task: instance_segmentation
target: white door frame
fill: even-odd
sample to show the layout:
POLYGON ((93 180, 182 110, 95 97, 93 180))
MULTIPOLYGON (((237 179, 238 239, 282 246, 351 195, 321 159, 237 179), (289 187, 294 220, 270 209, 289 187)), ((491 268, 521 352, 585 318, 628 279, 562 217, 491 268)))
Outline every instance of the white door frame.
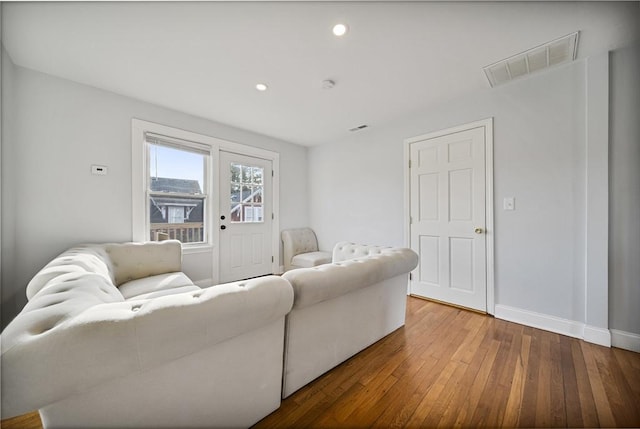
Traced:
MULTIPOLYGON (((219 184, 218 173, 220 168, 219 155, 220 151, 231 152, 243 155, 270 160, 273 168, 272 191, 273 230, 271 247, 273 256, 272 273, 280 273, 279 256, 280 252, 279 221, 279 157, 279 153, 189 131, 148 121, 132 118, 131 136, 132 140, 132 241, 144 241, 146 236, 145 219, 147 215, 145 201, 146 190, 144 186, 146 173, 145 156, 145 132, 150 132, 189 141, 205 144, 211 148, 211 161, 212 177, 211 189, 215 190, 215 195, 219 194, 219 184)), ((194 253, 212 253, 212 263, 211 284, 219 284, 220 238, 220 211, 218 199, 211 198, 208 219, 210 227, 210 242, 203 246, 188 246, 182 251, 186 255, 194 253)))
MULTIPOLYGON (((410 248, 410 194, 410 144, 417 142, 484 126, 485 140, 485 186, 486 190, 485 201, 486 229, 486 303, 487 313, 493 315, 495 311, 494 257, 494 232, 493 201, 493 117, 482 120, 413 137, 404 140, 404 238, 405 246, 410 248)), ((411 293, 408 285, 407 294, 411 293)), ((417 275, 414 269, 413 276, 417 275)))

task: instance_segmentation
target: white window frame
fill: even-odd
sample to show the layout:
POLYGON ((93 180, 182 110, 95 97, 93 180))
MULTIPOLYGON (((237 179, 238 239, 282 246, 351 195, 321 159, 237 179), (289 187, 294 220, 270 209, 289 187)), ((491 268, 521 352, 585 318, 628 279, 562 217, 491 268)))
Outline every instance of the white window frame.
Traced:
MULTIPOLYGON (((220 168, 219 155, 221 151, 232 152, 272 161, 273 176, 272 183, 272 205, 273 215, 272 254, 278 256, 280 252, 279 219, 279 194, 280 184, 279 153, 189 131, 139 119, 132 118, 131 138, 132 150, 132 241, 142 242, 146 240, 149 222, 146 193, 147 189, 146 185, 148 166, 145 147, 145 133, 152 133, 207 146, 211 149, 208 168, 209 183, 205 185, 209 191, 208 205, 205 209, 205 220, 207 239, 207 243, 185 243, 182 252, 186 255, 193 253, 213 252, 213 271, 212 280, 216 285, 218 281, 220 207, 219 200, 219 174, 220 168)), ((273 262, 272 272, 279 272, 280 268, 277 256, 273 262)))
MULTIPOLYGON (((193 148, 207 157, 204 169, 204 180, 202 192, 205 196, 203 217, 204 231, 203 242, 182 243, 183 249, 187 251, 211 249, 212 237, 211 230, 213 229, 211 212, 212 208, 213 176, 212 169, 215 146, 204 141, 203 137, 181 130, 160 126, 159 124, 147 123, 142 128, 131 126, 136 137, 132 138, 133 146, 132 159, 134 159, 133 170, 133 200, 132 204, 133 212, 133 241, 148 241, 152 239, 149 234, 151 224, 149 216, 150 208, 149 204, 151 194, 149 185, 150 171, 149 146, 147 142, 147 132, 159 137, 158 145, 162 145, 164 139, 167 147, 188 151, 193 148), (134 189, 141 185, 144 194, 141 204, 135 199, 139 197, 134 189), (136 166, 141 166, 141 174, 135 174, 136 166), (142 183, 138 185, 136 179, 141 179, 142 183), (136 164, 136 157, 141 161, 136 164), (138 214, 139 209, 144 211, 138 214)), ((167 220, 169 215, 167 210, 167 220)))

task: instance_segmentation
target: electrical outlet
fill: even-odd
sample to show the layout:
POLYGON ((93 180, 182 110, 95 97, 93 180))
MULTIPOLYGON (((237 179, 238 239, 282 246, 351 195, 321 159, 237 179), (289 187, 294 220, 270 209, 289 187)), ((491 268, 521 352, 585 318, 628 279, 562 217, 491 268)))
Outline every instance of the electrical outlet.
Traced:
POLYGON ((504 210, 508 210, 510 211, 515 210, 515 198, 513 197, 505 197, 503 201, 503 208, 504 210))

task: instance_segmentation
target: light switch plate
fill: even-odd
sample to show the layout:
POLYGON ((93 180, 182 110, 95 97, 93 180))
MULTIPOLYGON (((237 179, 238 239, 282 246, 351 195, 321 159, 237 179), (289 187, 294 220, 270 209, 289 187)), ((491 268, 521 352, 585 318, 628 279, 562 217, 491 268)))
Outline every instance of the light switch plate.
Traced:
POLYGON ((506 210, 515 210, 515 198, 513 197, 505 197, 503 201, 503 209, 506 210))

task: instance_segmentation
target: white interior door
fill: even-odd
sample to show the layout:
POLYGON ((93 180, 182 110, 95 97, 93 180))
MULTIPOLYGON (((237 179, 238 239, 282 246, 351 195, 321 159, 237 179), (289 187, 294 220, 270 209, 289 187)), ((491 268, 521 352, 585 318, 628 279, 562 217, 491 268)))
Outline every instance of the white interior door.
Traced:
POLYGON ((413 273, 409 293, 481 311, 487 311, 487 283, 486 222, 485 200, 486 196, 485 159, 485 127, 478 127, 416 141, 409 144, 410 167, 410 246, 419 256, 419 265, 413 273))
POLYGON ((272 236, 273 232, 272 207, 272 161, 259 158, 222 151, 220 155, 220 210, 219 214, 220 258, 220 283, 255 277, 272 273, 272 236))

